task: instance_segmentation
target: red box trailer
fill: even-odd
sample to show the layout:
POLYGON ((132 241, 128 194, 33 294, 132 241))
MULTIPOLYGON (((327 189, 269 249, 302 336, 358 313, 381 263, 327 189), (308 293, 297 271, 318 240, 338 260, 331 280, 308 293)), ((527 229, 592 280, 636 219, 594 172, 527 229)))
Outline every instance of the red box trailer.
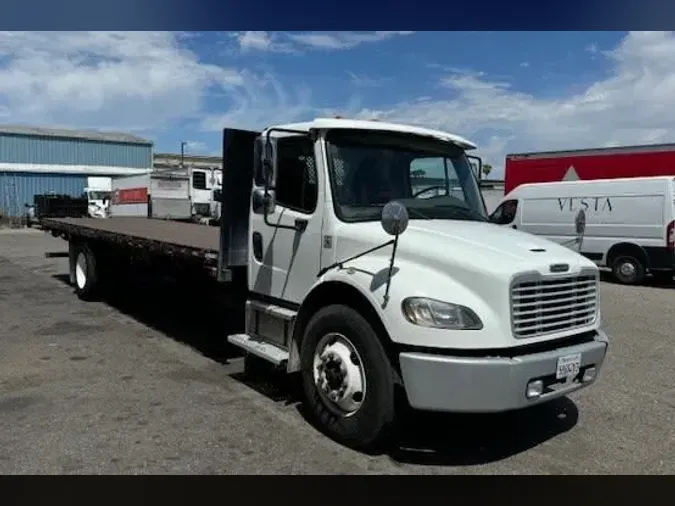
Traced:
POLYGON ((675 176, 675 144, 661 144, 564 151, 510 154, 506 156, 505 171, 505 195, 521 184, 548 182, 658 176, 675 176))

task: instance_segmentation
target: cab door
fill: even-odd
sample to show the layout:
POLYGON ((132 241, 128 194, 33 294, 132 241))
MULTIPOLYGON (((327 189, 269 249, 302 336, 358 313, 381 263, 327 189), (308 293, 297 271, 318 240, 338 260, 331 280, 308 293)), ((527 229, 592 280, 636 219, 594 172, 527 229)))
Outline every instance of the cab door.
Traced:
POLYGON ((296 134, 273 137, 274 180, 271 184, 275 201, 266 214, 263 207, 256 204, 256 196, 265 190, 261 159, 262 144, 258 143, 256 151, 256 174, 253 191, 253 210, 250 223, 250 249, 252 256, 249 266, 249 290, 274 302, 286 305, 299 305, 315 282, 320 269, 323 193, 320 189, 321 175, 317 161, 320 143, 306 135, 296 134))

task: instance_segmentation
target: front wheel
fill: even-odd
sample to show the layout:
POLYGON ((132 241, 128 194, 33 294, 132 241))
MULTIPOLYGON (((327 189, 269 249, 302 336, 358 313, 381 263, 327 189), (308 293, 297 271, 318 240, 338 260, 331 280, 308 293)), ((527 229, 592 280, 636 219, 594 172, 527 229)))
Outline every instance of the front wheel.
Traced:
POLYGON ((301 353, 303 386, 306 405, 310 414, 325 433, 338 442, 358 450, 375 450, 387 443, 393 433, 395 418, 394 383, 392 368, 384 349, 374 330, 367 320, 353 309, 340 305, 333 305, 322 309, 309 322, 303 339, 301 353))
POLYGON ((645 267, 639 260, 634 257, 626 255, 622 255, 615 259, 612 265, 612 272, 615 278, 622 284, 633 285, 642 283, 645 277, 645 267))

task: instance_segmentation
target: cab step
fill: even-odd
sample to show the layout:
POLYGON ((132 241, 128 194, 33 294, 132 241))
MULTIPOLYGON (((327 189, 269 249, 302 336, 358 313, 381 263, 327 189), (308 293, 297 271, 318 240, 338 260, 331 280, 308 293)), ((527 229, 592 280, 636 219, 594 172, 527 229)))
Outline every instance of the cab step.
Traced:
POLYGON ((289 358, 289 354, 287 350, 282 349, 275 345, 245 334, 234 334, 227 337, 228 342, 277 366, 281 366, 286 364, 289 358))

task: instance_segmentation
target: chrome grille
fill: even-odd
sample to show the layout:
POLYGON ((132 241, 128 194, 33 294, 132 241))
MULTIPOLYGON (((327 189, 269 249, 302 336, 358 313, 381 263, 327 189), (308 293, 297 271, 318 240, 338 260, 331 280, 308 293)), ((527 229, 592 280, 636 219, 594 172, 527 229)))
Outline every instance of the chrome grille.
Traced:
POLYGON ((598 301, 598 280, 596 272, 571 276, 549 278, 537 276, 516 280, 511 289, 512 334, 517 338, 531 338, 564 331, 592 324, 595 320, 598 301))

